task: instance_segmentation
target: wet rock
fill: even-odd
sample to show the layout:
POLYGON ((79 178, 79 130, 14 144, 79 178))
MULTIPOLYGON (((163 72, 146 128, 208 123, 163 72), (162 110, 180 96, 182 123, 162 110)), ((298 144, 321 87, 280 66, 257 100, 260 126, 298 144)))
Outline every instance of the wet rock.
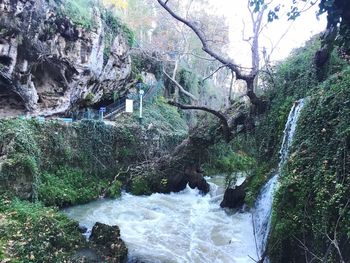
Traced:
POLYGON ((98 252, 93 249, 89 248, 83 248, 79 250, 73 255, 73 256, 71 261, 75 263, 95 263, 104 262, 102 258, 98 255, 98 252))
POLYGON ((167 178, 167 187, 166 191, 162 191, 162 189, 159 189, 159 192, 177 192, 181 191, 185 189, 188 182, 184 175, 181 173, 177 173, 172 176, 167 178))
POLYGON ((210 188, 209 184, 207 183, 202 174, 198 173, 194 173, 196 174, 191 174, 191 176, 189 178, 189 185, 192 189, 197 188, 203 193, 205 194, 209 192, 210 188))
POLYGON ((245 190, 246 184, 245 182, 240 185, 235 187, 236 188, 227 188, 224 194, 224 196, 223 200, 220 204, 220 205, 223 209, 224 207, 236 209, 241 208, 244 204, 245 197, 246 195, 245 190))
POLYGON ((90 240, 94 248, 100 253, 102 258, 104 258, 105 262, 117 263, 122 262, 126 262, 127 258, 128 251, 126 245, 120 237, 120 230, 118 226, 110 226, 102 223, 96 222, 92 230, 92 235, 91 233, 90 240))
POLYGON ((88 230, 88 228, 87 227, 83 225, 79 225, 78 228, 79 232, 83 234, 87 232, 88 230))
POLYGON ((187 184, 193 189, 197 188, 199 190, 204 194, 208 193, 210 189, 210 185, 208 184, 204 178, 203 174, 199 171, 197 169, 195 166, 189 166, 183 171, 185 172, 174 172, 167 175, 167 185, 166 189, 162 189, 160 186, 159 189, 155 189, 157 193, 158 192, 178 192, 183 190, 186 188, 187 184))

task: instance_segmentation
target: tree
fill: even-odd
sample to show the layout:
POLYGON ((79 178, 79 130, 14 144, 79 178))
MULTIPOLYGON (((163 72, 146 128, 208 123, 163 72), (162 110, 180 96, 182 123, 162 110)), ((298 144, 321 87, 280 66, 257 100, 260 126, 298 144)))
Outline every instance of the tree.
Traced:
MULTIPOLYGON (((182 23, 170 17, 164 9, 153 1, 149 0, 129 0, 127 8, 122 14, 123 18, 130 27, 134 29, 137 37, 137 45, 134 49, 134 53, 141 53, 159 64, 163 64, 163 74, 166 84, 165 96, 174 98, 177 101, 191 101, 198 104, 208 104, 207 97, 215 97, 213 100, 216 108, 222 107, 225 102, 226 94, 225 89, 220 89, 221 93, 213 95, 215 89, 210 86, 221 88, 227 77, 227 72, 223 70, 215 71, 221 64, 203 52, 200 43, 195 35, 191 34, 191 30, 182 23), (200 81, 189 90, 187 85, 183 83, 183 72, 193 72, 193 75, 205 81, 200 81)), ((206 34, 211 43, 219 47, 221 52, 225 52, 225 48, 228 42, 228 25, 224 17, 207 13, 208 3, 203 0, 198 1, 188 0, 183 1, 173 0, 173 3, 177 5, 177 10, 184 16, 193 19, 201 28, 206 34)))
POLYGON ((202 46, 202 50, 210 56, 218 61, 235 73, 236 79, 240 80, 244 80, 247 84, 247 94, 252 104, 256 107, 258 111, 266 105, 261 99, 257 97, 254 91, 254 84, 256 77, 258 73, 256 69, 252 68, 249 72, 239 66, 231 59, 221 54, 210 46, 209 42, 205 34, 201 29, 195 22, 185 18, 177 14, 170 5, 168 0, 157 0, 160 5, 174 18, 182 23, 191 29, 195 34, 198 38, 202 46))
MULTIPOLYGON (((328 62, 329 62, 330 55, 334 48, 334 44, 336 43, 342 48, 344 53, 348 55, 350 54, 350 1, 346 0, 320 0, 319 7, 318 16, 324 13, 327 13, 327 27, 321 38, 321 48, 316 52, 314 60, 316 71, 319 81, 324 80, 328 62)), ((289 20, 293 20, 300 16, 303 12, 318 2, 319 1, 301 0, 293 0, 290 7, 290 11, 287 14, 289 20), (304 9, 300 9, 297 5, 301 2, 305 2, 304 9)), ((280 9, 277 5, 274 9, 269 10, 269 22, 279 18, 280 9)), ((265 0, 254 0, 257 5, 265 0)))

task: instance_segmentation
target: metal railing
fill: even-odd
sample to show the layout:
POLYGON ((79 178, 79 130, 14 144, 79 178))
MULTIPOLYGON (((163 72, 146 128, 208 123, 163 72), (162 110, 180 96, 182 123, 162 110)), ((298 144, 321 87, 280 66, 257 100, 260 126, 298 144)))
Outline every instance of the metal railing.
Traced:
MULTIPOLYGON (((67 117, 63 118, 57 118, 56 120, 66 123, 71 123, 76 121, 85 120, 98 120, 103 121, 103 119, 108 119, 124 111, 126 102, 125 102, 127 98, 134 100, 134 109, 138 109, 139 105, 138 96, 136 93, 134 97, 126 96, 119 99, 113 103, 105 107, 104 106, 104 111, 88 108, 84 110, 71 112, 71 118, 67 117)), ((152 102, 160 90, 163 85, 163 81, 159 81, 154 85, 146 87, 145 91, 145 95, 143 96, 144 102, 148 103, 152 103, 152 102)), ((45 117, 39 116, 35 118, 39 121, 45 121, 45 117)))

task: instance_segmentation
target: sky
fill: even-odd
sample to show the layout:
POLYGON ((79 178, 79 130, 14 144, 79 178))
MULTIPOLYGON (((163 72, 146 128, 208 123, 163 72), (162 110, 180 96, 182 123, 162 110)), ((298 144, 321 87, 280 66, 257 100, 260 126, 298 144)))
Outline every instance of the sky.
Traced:
MULTIPOLYGON (((317 4, 300 15, 294 22, 288 21, 286 16, 280 18, 280 19, 268 24, 264 31, 264 35, 261 39, 260 46, 270 49, 271 45, 271 42, 275 44, 281 37, 288 27, 289 28, 288 32, 282 39, 272 54, 271 59, 273 61, 281 60, 286 57, 293 49, 301 46, 314 35, 323 31, 326 27, 326 16, 322 15, 317 20, 316 13, 318 9, 318 4, 317 4)), ((229 52, 232 58, 240 65, 249 67, 251 62, 250 55, 250 47, 248 43, 242 41, 242 32, 243 24, 242 20, 244 20, 246 25, 246 37, 251 29, 250 16, 247 7, 247 0, 210 0, 210 4, 214 5, 214 9, 217 14, 222 14, 228 19, 230 30, 230 45, 229 52)), ((273 0, 273 6, 279 3, 290 3, 293 1, 283 0, 273 0)), ((282 10, 281 14, 287 12, 291 5, 286 4, 286 8, 282 10)), ((267 21, 266 16, 264 21, 267 21)))

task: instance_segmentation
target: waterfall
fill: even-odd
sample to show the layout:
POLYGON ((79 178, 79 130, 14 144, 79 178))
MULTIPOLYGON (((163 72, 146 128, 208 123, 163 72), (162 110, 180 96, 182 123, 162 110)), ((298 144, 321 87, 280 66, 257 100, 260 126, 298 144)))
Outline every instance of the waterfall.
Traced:
MULTIPOLYGON (((271 214, 274 194, 277 188, 278 184, 278 179, 281 172, 283 166, 287 160, 289 152, 290 147, 292 143, 294 135, 297 125, 297 121, 305 102, 303 98, 300 100, 295 102, 289 114, 287 122, 285 126, 283 141, 281 147, 279 154, 280 154, 280 159, 277 172, 273 176, 262 188, 258 197, 255 204, 255 209, 253 215, 253 220, 254 230, 256 238, 257 248, 260 258, 264 254, 266 247, 270 228, 271 214)), ((264 262, 268 262, 267 258, 264 262)))

